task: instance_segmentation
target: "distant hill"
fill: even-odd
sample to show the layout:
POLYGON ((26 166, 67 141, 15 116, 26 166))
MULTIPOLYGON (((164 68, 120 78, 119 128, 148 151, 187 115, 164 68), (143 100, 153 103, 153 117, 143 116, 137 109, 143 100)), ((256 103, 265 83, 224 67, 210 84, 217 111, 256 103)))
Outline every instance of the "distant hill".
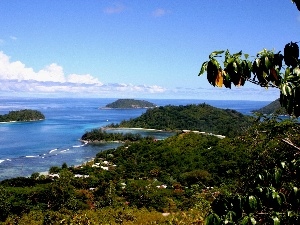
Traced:
POLYGON ((25 110, 14 111, 10 111, 8 114, 0 115, 0 122, 6 122, 19 121, 17 122, 26 121, 32 121, 41 120, 45 119, 45 116, 40 112, 36 110, 24 109, 25 110))
POLYGON ((165 130, 193 130, 213 133, 228 136, 234 136, 241 133, 246 128, 250 126, 252 122, 252 117, 244 115, 234 110, 228 109, 220 109, 209 105, 205 104, 180 106, 173 106, 171 105, 149 109, 139 117, 127 121, 123 121, 119 124, 112 124, 108 126, 115 127, 146 128, 165 130))
POLYGON ((283 107, 281 107, 279 99, 276 100, 265 106, 257 110, 252 111, 255 112, 256 112, 264 114, 270 114, 277 113, 281 115, 286 114, 287 114, 286 109, 283 107))
POLYGON ((150 102, 144 100, 126 99, 118 99, 116 101, 106 105, 104 108, 138 108, 152 108, 157 107, 156 105, 150 102))

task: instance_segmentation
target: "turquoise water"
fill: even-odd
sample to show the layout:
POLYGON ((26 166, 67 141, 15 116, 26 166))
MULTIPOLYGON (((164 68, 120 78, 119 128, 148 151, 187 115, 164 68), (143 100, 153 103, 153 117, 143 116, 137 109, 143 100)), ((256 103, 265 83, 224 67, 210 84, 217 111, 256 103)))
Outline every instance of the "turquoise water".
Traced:
MULTIPOLYGON (((123 120, 138 117, 147 110, 143 109, 99 109, 117 99, 42 99, 38 98, 34 99, 24 98, 0 98, 1 103, 0 108, 0 114, 5 114, 12 110, 29 109, 35 109, 40 111, 45 115, 46 119, 42 121, 17 123, 0 123, 0 180, 20 176, 28 176, 35 172, 47 171, 52 166, 61 166, 65 161, 69 166, 80 164, 89 160, 95 156, 99 151, 120 146, 116 143, 104 144, 95 146, 89 145, 84 145, 78 140, 85 132, 94 128, 102 127, 111 123, 118 123, 123 120)), ((270 102, 240 101, 224 101, 190 100, 165 100, 153 99, 148 101, 150 101, 160 106, 169 105, 180 105, 206 103, 217 107, 234 109, 245 114, 250 114, 251 110, 260 108, 270 102)), ((171 134, 158 132, 134 130, 145 135, 149 134, 160 139, 168 136, 171 134)))

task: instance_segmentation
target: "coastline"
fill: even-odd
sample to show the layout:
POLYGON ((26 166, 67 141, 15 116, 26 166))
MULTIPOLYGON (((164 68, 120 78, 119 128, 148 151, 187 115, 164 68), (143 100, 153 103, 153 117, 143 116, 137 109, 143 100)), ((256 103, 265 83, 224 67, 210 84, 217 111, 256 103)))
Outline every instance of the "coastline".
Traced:
POLYGON ((16 123, 31 122, 42 121, 46 119, 37 119, 35 120, 30 120, 16 121, 0 121, 0 125, 2 122, 2 124, 11 123, 16 123))
POLYGON ((163 132, 166 130, 162 130, 147 128, 140 128, 142 127, 137 128, 133 128, 119 127, 118 128, 112 127, 105 127, 101 129, 108 130, 119 130, 117 129, 124 130, 139 130, 152 131, 156 131, 163 132))

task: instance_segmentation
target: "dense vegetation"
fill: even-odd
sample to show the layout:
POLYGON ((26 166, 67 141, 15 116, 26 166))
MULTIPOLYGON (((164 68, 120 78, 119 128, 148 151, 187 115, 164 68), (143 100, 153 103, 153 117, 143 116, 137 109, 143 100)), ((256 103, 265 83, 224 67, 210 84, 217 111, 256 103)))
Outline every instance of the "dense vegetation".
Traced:
MULTIPOLYGON (((174 136, 163 141, 156 141, 152 139, 142 139, 134 143, 129 143, 118 148, 99 153, 94 161, 79 167, 68 167, 65 163, 61 167, 51 168, 50 172, 58 172, 57 178, 51 178, 35 173, 29 178, 16 178, 0 182, 0 221, 5 221, 1 224, 143 224, 203 224, 206 215, 205 224, 300 224, 300 126, 296 121, 286 120, 282 121, 275 117, 257 118, 248 130, 231 138, 220 139, 192 132, 174 136), (163 217, 161 212, 172 212, 168 217, 163 217)), ((275 64, 273 58, 281 56, 268 51, 260 52, 252 67, 245 61, 240 59, 241 53, 232 55, 226 52, 225 69, 219 68, 214 58, 218 53, 212 56, 204 65, 208 71, 209 83, 222 87, 223 81, 228 88, 232 82, 235 85, 243 85, 246 78, 263 86, 274 85, 280 88, 282 105, 286 107, 289 114, 299 115, 299 85, 295 85, 300 80, 296 76, 299 71, 299 59, 291 54, 297 43, 290 43, 285 50, 284 60, 287 65, 285 75, 282 80, 278 60, 275 64), (257 77, 251 79, 248 72, 252 70, 257 77)), ((295 1, 299 10, 299 1, 295 1)), ((146 126, 140 121, 141 127, 146 126)), ((166 116, 159 119, 170 118, 166 116)))
POLYGON ((245 151, 240 148, 237 152, 235 148, 229 148, 232 142, 227 139, 220 139, 214 136, 199 134, 190 132, 188 133, 182 133, 161 141, 154 141, 149 139, 145 139, 136 143, 131 143, 118 148, 99 153, 95 160, 102 159, 110 160, 114 164, 119 166, 115 168, 115 172, 122 177, 128 179, 137 179, 142 178, 148 180, 155 179, 171 187, 176 181, 182 186, 189 186, 198 182, 202 182, 207 186, 215 186, 225 182, 229 183, 237 177, 238 171, 246 161, 245 151), (226 149, 223 148, 226 144, 226 149))
POLYGON ((140 134, 124 133, 109 133, 104 130, 101 128, 97 129, 92 129, 91 131, 87 131, 81 138, 82 141, 93 142, 91 143, 104 142, 118 141, 120 142, 131 141, 129 142, 137 141, 142 139, 142 137, 140 134))
POLYGON ((259 117, 253 125, 242 135, 231 138, 220 139, 214 136, 191 132, 178 134, 165 140, 141 139, 136 142, 128 142, 117 148, 98 153, 94 161, 78 167, 68 167, 65 163, 60 167, 50 168, 49 172, 58 174, 53 178, 35 173, 29 178, 15 178, 0 182, 0 212, 3 224, 69 224, 73 223, 82 224, 156 224, 203 224, 205 215, 212 210, 206 221, 219 221, 223 218, 236 222, 243 220, 268 221, 274 217, 274 213, 279 212, 276 218, 282 221, 286 218, 290 221, 299 220, 299 206, 300 198, 298 173, 300 168, 299 157, 300 133, 299 125, 293 121, 287 120, 281 122, 276 118, 266 118, 263 123, 259 117), (232 201, 238 201, 242 200, 238 212, 232 201), (162 212, 175 213, 167 217, 162 216, 162 212), (289 217, 283 214, 289 209, 289 217))
MULTIPOLYGON (((299 124, 295 122, 284 121, 283 123, 278 124, 278 118, 272 118, 265 123, 261 124, 255 128, 250 136, 253 143, 249 147, 253 160, 253 165, 250 164, 247 172, 247 176, 243 179, 237 192, 226 196, 221 195, 212 204, 212 211, 206 219, 206 225, 234 224, 300 224, 300 207, 299 175, 300 171, 299 144, 299 124)), ((236 86, 243 86, 246 81, 253 83, 265 88, 278 88, 280 91, 279 101, 281 106, 285 108, 288 115, 295 117, 300 117, 300 70, 299 47, 297 42, 290 42, 285 45, 283 53, 271 51, 264 49, 258 53, 254 59, 250 60, 249 54, 243 54, 242 51, 232 54, 228 50, 224 51, 214 51, 209 56, 209 60, 203 63, 199 72, 199 76, 207 72, 207 79, 210 84, 214 86, 230 88, 232 84, 236 86)), ((300 0, 292 0, 296 5, 300 12, 300 0)), ((241 143, 246 140, 241 136, 241 143)))
POLYGON ((278 99, 265 106, 257 110, 252 111, 255 112, 270 115, 268 114, 273 114, 286 115, 287 113, 286 109, 280 105, 280 100, 278 99))
POLYGON ((213 224, 253 224, 299 224, 300 220, 300 193, 299 189, 300 185, 299 179, 300 165, 299 145, 300 145, 300 125, 294 121, 287 120, 282 122, 278 122, 278 118, 271 118, 266 121, 255 126, 250 130, 246 136, 239 136, 240 143, 248 145, 248 155, 253 161, 248 166, 235 192, 228 195, 219 195, 217 199, 212 203, 212 212, 206 219, 208 225, 213 224))
POLYGON ((123 121, 119 124, 111 124, 112 127, 136 127, 149 128, 163 130, 194 130, 223 135, 232 137, 240 133, 252 124, 252 117, 244 115, 234 110, 228 109, 219 109, 204 103, 199 105, 173 106, 171 105, 149 109, 139 117, 127 121, 123 121))
POLYGON ((144 100, 126 99, 119 99, 114 102, 106 105, 105 108, 151 108, 156 107, 156 105, 148 101, 144 100))
POLYGON ((25 109, 23 110, 15 111, 11 111, 7 114, 3 115, 0 115, 0 122, 4 122, 19 121, 32 121, 41 120, 45 119, 45 117, 41 112, 36 110, 25 109))

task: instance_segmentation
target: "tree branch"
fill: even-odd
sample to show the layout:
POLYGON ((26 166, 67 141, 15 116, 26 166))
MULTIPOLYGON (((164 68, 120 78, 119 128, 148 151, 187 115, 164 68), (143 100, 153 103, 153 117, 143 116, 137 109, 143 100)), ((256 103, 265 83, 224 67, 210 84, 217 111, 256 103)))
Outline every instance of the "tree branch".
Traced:
POLYGON ((286 139, 282 139, 283 142, 293 147, 298 150, 299 150, 299 152, 295 154, 299 154, 300 152, 300 148, 293 143, 287 138, 286 139))

